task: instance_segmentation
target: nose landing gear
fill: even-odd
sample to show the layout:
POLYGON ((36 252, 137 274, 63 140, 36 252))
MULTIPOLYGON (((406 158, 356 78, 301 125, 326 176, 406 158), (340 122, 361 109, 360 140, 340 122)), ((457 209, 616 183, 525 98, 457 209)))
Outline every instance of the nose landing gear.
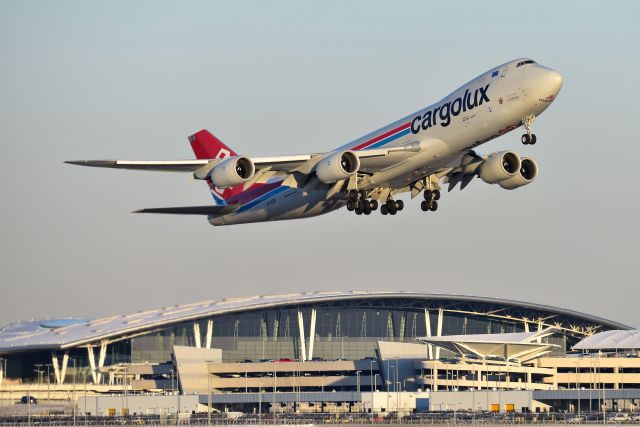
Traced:
POLYGON ((531 132, 531 127, 536 118, 534 115, 527 115, 521 119, 522 124, 526 131, 527 132, 521 136, 521 142, 525 145, 534 145, 537 141, 537 136, 531 132))

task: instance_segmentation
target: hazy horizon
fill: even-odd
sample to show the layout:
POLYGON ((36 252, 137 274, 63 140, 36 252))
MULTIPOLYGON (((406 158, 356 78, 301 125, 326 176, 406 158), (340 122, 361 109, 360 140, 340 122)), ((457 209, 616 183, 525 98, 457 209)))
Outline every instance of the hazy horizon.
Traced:
POLYGON ((632 161, 640 155, 634 127, 639 111, 638 2, 537 2, 535 7, 502 2, 457 4, 357 2, 96 2, 1 1, 0 7, 0 153, 4 162, 0 172, 1 221, 0 326, 29 318, 95 317, 227 297, 329 290, 399 290, 499 297, 571 309, 640 328, 636 272, 640 173, 632 161), (519 57, 529 57, 562 73, 565 83, 555 103, 533 124, 539 143, 523 147, 519 129, 477 148, 482 154, 509 149, 537 160, 541 173, 533 184, 512 192, 474 180, 467 189, 443 194, 438 212, 426 214, 405 195, 405 210, 395 216, 358 217, 344 210, 312 219, 214 228, 201 216, 133 215, 132 210, 148 207, 201 205, 213 202, 205 184, 182 174, 91 169, 63 164, 66 159, 184 159, 194 157, 186 137, 204 127, 244 155, 298 154, 332 149, 434 102, 468 80, 494 66, 519 57))

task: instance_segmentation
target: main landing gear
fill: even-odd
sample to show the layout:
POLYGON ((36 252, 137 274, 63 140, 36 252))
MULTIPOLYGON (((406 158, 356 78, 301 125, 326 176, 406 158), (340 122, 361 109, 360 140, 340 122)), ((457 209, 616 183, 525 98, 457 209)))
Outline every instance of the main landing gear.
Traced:
POLYGON ((365 191, 362 190, 360 191, 353 189, 349 191, 349 199, 347 202, 347 210, 351 211, 355 211, 356 215, 363 215, 361 214, 369 215, 378 208, 378 200, 371 200, 367 199, 367 195, 365 191))
POLYGON ((380 207, 380 211, 382 215, 395 215, 399 211, 403 210, 404 206, 404 202, 401 200, 397 200, 389 199, 380 207))
POLYGON ((438 208, 438 202, 436 201, 440 199, 440 190, 430 190, 426 189, 423 194, 425 200, 421 202, 421 210, 426 212, 427 211, 436 211, 438 208))
POLYGON ((521 119, 523 126, 527 132, 521 136, 521 142, 525 145, 534 145, 537 140, 536 135, 531 132, 531 126, 535 120, 536 117, 533 115, 527 115, 521 119))

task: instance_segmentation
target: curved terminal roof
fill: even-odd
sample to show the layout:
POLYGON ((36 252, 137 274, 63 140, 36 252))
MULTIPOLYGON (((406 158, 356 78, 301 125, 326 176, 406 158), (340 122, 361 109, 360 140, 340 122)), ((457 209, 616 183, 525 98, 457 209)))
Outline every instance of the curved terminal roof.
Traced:
POLYGON ((584 339, 573 347, 574 350, 603 350, 626 349, 640 349, 640 330, 611 330, 598 333, 584 339))
POLYGON ((405 292, 367 291, 339 291, 337 292, 313 292, 239 298, 232 298, 182 305, 171 306, 158 309, 142 311, 126 315, 116 315, 78 323, 68 320, 68 325, 57 328, 51 328, 52 320, 38 321, 34 320, 15 323, 0 329, 0 353, 16 352, 29 350, 62 349, 95 343, 97 342, 190 320, 195 320, 221 314, 288 306, 307 306, 321 303, 350 300, 396 299, 439 300, 482 303, 535 310, 554 315, 564 316, 613 329, 631 329, 627 326, 597 317, 569 310, 537 304, 497 298, 444 294, 405 292))

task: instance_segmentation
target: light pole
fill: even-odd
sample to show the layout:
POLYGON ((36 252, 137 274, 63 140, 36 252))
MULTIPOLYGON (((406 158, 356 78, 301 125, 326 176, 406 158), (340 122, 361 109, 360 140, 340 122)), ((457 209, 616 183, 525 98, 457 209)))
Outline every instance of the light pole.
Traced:
POLYGON ((262 383, 260 380, 259 393, 259 409, 258 407, 259 413, 259 424, 261 424, 262 412, 262 383))
POLYGON ((46 365, 47 369, 47 391, 48 389, 47 398, 48 404, 50 404, 50 367, 52 366, 51 364, 48 364, 46 365))
POLYGON ((208 406, 207 411, 207 425, 210 426, 211 422, 211 409, 212 404, 211 399, 211 372, 210 365, 211 361, 206 361, 207 365, 207 402, 208 406))
POLYGON ((84 424, 87 425, 87 391, 86 378, 87 374, 86 370, 83 370, 83 378, 84 398, 84 424))
POLYGON ((396 391, 396 416, 399 421, 400 418, 400 394, 398 391, 399 388, 401 383, 398 381, 396 381, 396 383, 394 387, 396 391))
MULTIPOLYGON (((43 373, 44 375, 44 370, 40 369, 43 365, 41 364, 36 364, 34 365, 36 369, 34 370, 37 374, 37 378, 38 390, 40 394, 41 391, 41 377, 43 373)), ((39 394, 40 399, 41 397, 41 395, 39 394)))
POLYGON ((73 424, 75 427, 76 423, 76 406, 77 400, 75 395, 76 373, 76 359, 74 358, 70 358, 73 364, 73 378, 72 393, 73 405, 72 409, 73 413, 73 424))
POLYGON ((374 390, 374 385, 373 380, 374 382, 373 369, 373 360, 371 360, 370 363, 370 378, 371 384, 370 391, 373 392, 374 390))

